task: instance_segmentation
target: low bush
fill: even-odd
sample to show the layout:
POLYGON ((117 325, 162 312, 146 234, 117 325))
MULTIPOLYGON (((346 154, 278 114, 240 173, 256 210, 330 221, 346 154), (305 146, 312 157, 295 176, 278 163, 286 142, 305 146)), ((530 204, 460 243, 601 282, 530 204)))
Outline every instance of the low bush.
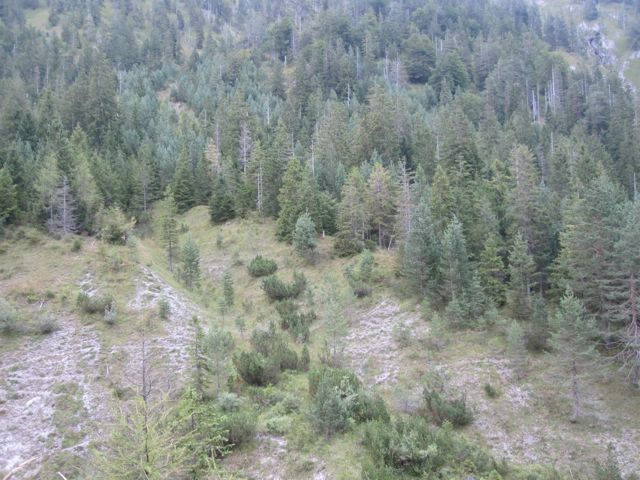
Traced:
POLYGON ((250 351, 248 352, 244 351, 236 354, 233 358, 233 363, 239 375, 247 384, 257 386, 263 386, 277 383, 279 376, 279 369, 272 363, 268 363, 266 358, 261 353, 250 351))
POLYGON ((285 300, 283 301, 279 301, 276 305, 276 310, 280 317, 280 327, 284 330, 288 330, 294 339, 301 341, 306 343, 309 339, 310 335, 310 325, 317 319, 317 315, 312 311, 304 313, 300 313, 296 304, 289 300, 285 300))
POLYGON ((257 415, 253 410, 246 408, 223 416, 222 424, 222 428, 227 432, 226 436, 228 444, 236 447, 248 443, 254 439, 256 431, 256 423, 257 415))
POLYGON ((170 317, 171 313, 171 306, 169 301, 165 298, 161 298, 158 303, 158 312, 160 319, 165 320, 166 320, 170 317))
POLYGON ((448 422, 457 427, 467 425, 471 423, 473 419, 473 415, 466 402, 466 397, 463 393, 459 397, 453 398, 446 398, 443 393, 436 390, 425 387, 423 391, 424 413, 428 417, 438 425, 448 422))
POLYGON ((288 416, 275 416, 267 419, 266 423, 267 431, 272 434, 277 435, 284 435, 290 431, 293 425, 293 419, 288 416))
POLYGON ((104 320, 107 325, 111 326, 115 325, 118 319, 118 314, 117 309, 114 303, 112 303, 105 309, 104 314, 104 320))
POLYGON ((78 252, 80 251, 82 247, 82 243, 81 239, 77 238, 75 238, 72 243, 71 250, 71 252, 78 252))
POLYGON ((369 250, 365 250, 354 263, 346 267, 344 274, 355 296, 359 298, 365 297, 371 294, 372 289, 374 258, 372 254, 369 250))
POLYGON ((112 295, 96 296, 91 296, 84 292, 80 292, 77 297, 76 304, 79 309, 84 313, 89 314, 103 313, 113 305, 114 301, 112 295))
POLYGON ((345 232, 340 232, 335 236, 335 240, 333 248, 336 255, 340 257, 350 257, 361 253, 364 247, 364 242, 360 240, 353 238, 349 233, 345 232))
POLYGON ((58 328, 56 320, 52 314, 48 312, 46 312, 39 315, 37 319, 37 332, 42 335, 47 335, 57 330, 58 328))
POLYGON ((296 298, 300 296, 306 287, 306 277, 301 273, 293 273, 293 280, 291 283, 287 283, 281 280, 275 275, 271 275, 264 279, 262 283, 263 290, 271 301, 278 301, 296 298))
POLYGON ((16 333, 18 329, 18 315, 16 311, 11 304, 10 304, 4 299, 0 297, 0 334, 6 335, 10 335, 16 333))
POLYGON ((275 261, 265 258, 259 255, 252 259, 248 266, 248 271, 251 276, 256 278, 264 276, 272 275, 277 271, 278 267, 275 261))
POLYGON ((485 392, 489 398, 494 398, 498 397, 499 393, 497 389, 492 385, 490 383, 486 383, 483 388, 485 392))
POLYGON ((380 421, 369 422, 365 427, 364 444, 370 452, 373 463, 364 467, 375 475, 362 477, 379 479, 396 478, 403 474, 424 478, 432 478, 432 474, 437 474, 437 478, 464 478, 464 474, 474 474, 484 478, 502 478, 498 472, 499 466, 491 456, 453 433, 450 426, 439 428, 430 427, 423 420, 414 418, 400 418, 391 424, 380 421))

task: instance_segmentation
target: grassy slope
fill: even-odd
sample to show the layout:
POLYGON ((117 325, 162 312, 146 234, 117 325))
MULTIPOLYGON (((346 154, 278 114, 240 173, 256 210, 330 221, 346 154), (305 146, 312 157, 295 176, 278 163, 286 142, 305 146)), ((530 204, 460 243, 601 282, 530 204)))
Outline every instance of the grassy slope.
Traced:
MULTIPOLYGON (((134 295, 139 263, 149 268, 191 301, 201 307, 206 322, 215 322, 232 331, 240 347, 247 346, 248 334, 241 336, 234 323, 235 316, 244 315, 249 333, 255 325, 265 325, 276 314, 260 289, 260 282, 247 275, 246 264, 258 253, 277 260, 281 277, 287 278, 296 270, 304 272, 313 292, 313 306, 320 318, 312 333, 312 359, 316 357, 323 340, 323 286, 330 282, 346 287, 342 273, 346 260, 331 258, 331 239, 320 239, 316 265, 309 265, 294 254, 290 246, 274 241, 274 225, 272 221, 238 220, 219 226, 211 226, 205 208, 199 206, 184 216, 183 221, 201 249, 203 280, 201 293, 187 292, 168 270, 162 249, 153 238, 138 239, 133 247, 106 247, 94 239, 83 239, 83 249, 76 253, 71 252, 71 241, 52 240, 31 229, 0 244, 0 293, 17 306, 28 324, 41 303, 65 317, 95 326, 105 347, 134 341, 145 315, 126 308, 134 295), (123 320, 114 328, 107 327, 98 319, 79 316, 74 305, 80 282, 86 279, 87 272, 91 272, 93 285, 103 292, 111 292, 118 300, 123 320), (233 273, 237 304, 222 318, 217 307, 223 272, 228 269, 233 273), (112 268, 117 257, 123 262, 117 271, 112 268)), ((568 422, 569 401, 563 381, 555 375, 553 355, 529 356, 528 376, 518 381, 505 357, 505 346, 499 325, 478 330, 446 335, 445 341, 431 331, 430 317, 413 324, 414 335, 408 346, 398 350, 402 366, 396 383, 375 386, 394 408, 406 408, 408 403, 415 405, 420 393, 420 384, 428 370, 435 367, 447 369, 453 385, 465 391, 476 412, 476 421, 464 432, 491 447, 498 458, 505 456, 519 463, 539 462, 555 464, 565 472, 588 472, 593 458, 604 458, 608 442, 613 443, 628 472, 637 467, 640 424, 640 397, 624 385, 624 379, 610 367, 606 378, 601 375, 586 378, 584 420, 574 425, 568 422), (484 383, 491 383, 501 392, 497 399, 489 399, 483 390, 484 383)), ((233 454, 225 463, 230 469, 247 470, 259 478, 278 470, 283 478, 304 479, 319 469, 331 478, 358 478, 363 453, 358 430, 327 441, 314 436, 304 413, 293 414, 294 427, 284 437, 287 442, 285 455, 261 440, 233 454)), ((345 311, 354 327, 361 314, 385 299, 397 299, 403 311, 415 311, 415 302, 401 297, 401 290, 392 276, 393 255, 385 251, 376 253, 377 267, 384 275, 386 283, 377 286, 371 298, 356 301, 345 311)), ((286 392, 302 401, 302 413, 308 403, 306 375, 290 374, 285 376, 274 392, 286 392)), ((54 419, 62 432, 68 431, 67 443, 73 441, 73 431, 67 427, 75 418, 62 407, 54 419)), ((18 348, 25 342, 38 341, 39 337, 23 336, 0 342, 0 355, 18 348)), ((266 420, 273 415, 272 409, 265 407, 260 411, 259 430, 266 433, 266 420)), ((74 386, 60 384, 60 394, 74 400, 74 386)), ((64 456, 53 459, 65 464, 64 456)))

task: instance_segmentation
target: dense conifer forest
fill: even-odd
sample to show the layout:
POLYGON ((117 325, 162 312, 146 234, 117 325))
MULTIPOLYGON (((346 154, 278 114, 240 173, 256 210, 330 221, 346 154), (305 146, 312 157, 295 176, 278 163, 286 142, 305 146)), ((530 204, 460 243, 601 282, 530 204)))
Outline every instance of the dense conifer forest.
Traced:
POLYGON ((407 0, 0 0, 0 474, 1 478, 212 479, 634 479, 640 469, 640 178, 640 5, 639 1, 407 0))

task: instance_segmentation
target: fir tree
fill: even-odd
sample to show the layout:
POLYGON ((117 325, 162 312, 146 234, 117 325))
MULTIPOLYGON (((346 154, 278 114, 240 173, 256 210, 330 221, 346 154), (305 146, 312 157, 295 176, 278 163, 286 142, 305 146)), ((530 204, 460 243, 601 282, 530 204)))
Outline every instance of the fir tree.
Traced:
POLYGON ((557 354, 558 364, 569 379, 573 410, 570 418, 571 422, 576 422, 581 414, 581 404, 583 396, 581 389, 581 379, 593 363, 596 355, 593 339, 597 331, 592 317, 587 314, 582 302, 568 289, 560 302, 559 308, 553 320, 553 328, 551 340, 552 345, 557 354))
POLYGON ((396 195, 393 183, 389 172, 383 167, 381 163, 376 163, 373 167, 367 183, 367 204, 368 216, 371 220, 372 226, 376 228, 377 232, 379 246, 390 246, 393 239, 393 221, 396 211, 396 195))
POLYGON ((535 266, 532 258, 527 252, 527 246, 523 236, 519 233, 514 240, 513 246, 510 251, 509 259, 510 287, 507 296, 509 306, 513 315, 519 319, 528 319, 531 311, 531 286, 532 282, 531 277, 535 270, 535 266))
POLYGON ((170 272, 173 268, 178 250, 178 239, 177 222, 175 216, 175 204, 171 195, 165 200, 164 209, 164 214, 162 218, 161 229, 161 238, 162 244, 165 249, 170 272))
POLYGON ((194 187, 194 178, 191 169, 188 164, 186 157, 186 152, 183 152, 178 163, 175 174, 172 188, 172 192, 178 213, 183 213, 193 207, 196 203, 194 187))
POLYGON ((312 211, 314 204, 315 193, 310 176, 297 159, 292 158, 289 163, 283 179, 282 187, 278 196, 278 200, 280 207, 280 212, 278 217, 276 234, 279 239, 290 242, 292 239, 296 223, 300 215, 306 211, 312 211))
POLYGON ((0 170, 0 232, 4 224, 5 225, 15 219, 18 207, 16 189, 7 166, 5 164, 0 170))
POLYGON ((442 298, 447 302, 455 300, 462 303, 464 294, 469 287, 472 276, 462 225, 455 216, 444 232, 442 243, 442 253, 441 274, 442 278, 441 289, 442 298))
POLYGON ((182 249, 181 256, 181 277, 188 289, 194 288, 198 286, 200 281, 200 257, 199 250, 193 239, 189 235, 182 249))
POLYGON ((504 261, 500 255, 501 251, 501 243, 498 236, 493 234, 486 240, 483 251, 481 252, 479 260, 478 270, 487 294, 494 303, 500 306, 505 303, 505 292, 506 288, 505 281, 506 277, 504 261))
POLYGON ((309 214, 305 212, 298 219, 296 223, 293 235, 293 244, 297 252, 301 255, 306 257, 311 254, 316 247, 316 228, 314 223, 309 214))
POLYGON ((228 188, 225 180, 222 175, 218 175, 216 178, 209 203, 209 210, 211 221, 215 224, 220 224, 235 217, 235 212, 233 200, 228 188))

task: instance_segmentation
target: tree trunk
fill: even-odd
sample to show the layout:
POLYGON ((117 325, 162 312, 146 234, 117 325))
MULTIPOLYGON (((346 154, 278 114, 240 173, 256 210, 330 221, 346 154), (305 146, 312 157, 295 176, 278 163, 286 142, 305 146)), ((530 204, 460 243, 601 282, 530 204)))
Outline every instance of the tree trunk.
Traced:
POLYGON ((572 423, 576 423, 578 419, 580 412, 580 400, 579 395, 578 374, 576 360, 574 359, 572 363, 571 373, 572 375, 572 386, 573 408, 573 412, 570 420, 572 423))

